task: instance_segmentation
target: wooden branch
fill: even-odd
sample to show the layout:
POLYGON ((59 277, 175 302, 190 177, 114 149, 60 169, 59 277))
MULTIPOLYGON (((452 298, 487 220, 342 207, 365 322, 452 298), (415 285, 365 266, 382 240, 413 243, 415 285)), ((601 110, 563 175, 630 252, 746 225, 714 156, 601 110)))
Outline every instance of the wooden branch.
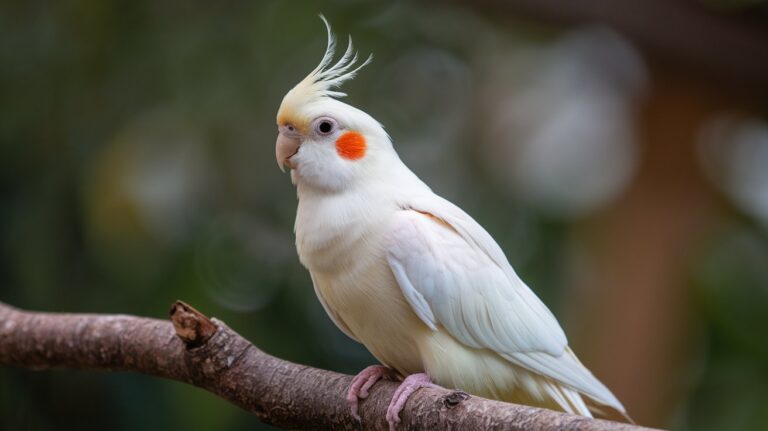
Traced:
MULTIPOLYGON (((300 429, 389 429, 384 414, 397 384, 392 382, 378 382, 360 408, 362 424, 353 419, 344 397, 352 377, 288 362, 264 353, 221 322, 207 317, 179 300, 171 309, 171 322, 123 315, 74 314, 27 312, 0 303, 0 364, 34 369, 65 368, 94 369, 112 371, 132 371, 181 381, 203 388, 253 413, 263 421, 283 428, 300 429)), ((423 388, 412 396, 403 412, 400 429, 521 430, 643 430, 637 426, 558 413, 553 411, 492 401, 476 397, 465 399, 462 392, 423 388)))

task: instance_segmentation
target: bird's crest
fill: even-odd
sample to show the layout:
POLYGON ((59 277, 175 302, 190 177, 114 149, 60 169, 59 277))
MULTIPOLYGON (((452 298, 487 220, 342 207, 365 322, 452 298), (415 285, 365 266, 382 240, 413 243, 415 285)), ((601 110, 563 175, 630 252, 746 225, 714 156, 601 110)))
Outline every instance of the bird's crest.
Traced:
POLYGON ((359 56, 354 50, 351 35, 348 40, 348 46, 342 57, 333 65, 336 43, 336 39, 333 34, 330 25, 324 16, 319 15, 327 28, 327 48, 321 61, 315 69, 285 95, 278 114, 278 124, 282 124, 295 117, 299 107, 317 99, 325 97, 341 98, 347 95, 337 90, 343 83, 353 78, 357 72, 372 61, 372 54, 362 64, 356 65, 359 56))

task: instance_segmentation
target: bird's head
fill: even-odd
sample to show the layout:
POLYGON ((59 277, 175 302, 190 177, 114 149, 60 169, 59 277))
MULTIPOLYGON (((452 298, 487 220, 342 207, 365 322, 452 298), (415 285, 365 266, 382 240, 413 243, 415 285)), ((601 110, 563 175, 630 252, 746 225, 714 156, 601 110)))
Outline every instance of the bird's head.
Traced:
POLYGON ((278 136, 276 144, 277 166, 291 168, 294 182, 301 183, 327 191, 338 191, 346 188, 394 153, 389 138, 379 123, 363 111, 337 100, 346 95, 336 90, 344 82, 354 77, 357 72, 371 61, 372 56, 356 66, 358 57, 353 49, 351 37, 344 55, 333 64, 335 40, 327 21, 321 16, 328 32, 328 45, 320 64, 305 78, 289 91, 284 97, 277 115, 278 136))

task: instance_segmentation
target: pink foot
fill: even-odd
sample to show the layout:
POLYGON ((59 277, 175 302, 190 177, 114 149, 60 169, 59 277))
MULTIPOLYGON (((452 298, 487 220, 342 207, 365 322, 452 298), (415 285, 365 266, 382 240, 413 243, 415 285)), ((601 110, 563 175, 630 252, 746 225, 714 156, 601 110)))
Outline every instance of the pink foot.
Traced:
POLYGON ((438 388, 441 386, 434 384, 426 373, 419 373, 410 375, 403 381, 394 394, 390 403, 386 414, 386 418, 389 424, 390 431, 394 431, 400 420, 399 416, 409 397, 417 390, 425 387, 438 388))
POLYGON ((351 409, 353 417, 358 420, 361 419, 358 412, 358 405, 359 399, 364 399, 368 397, 370 388, 380 379, 395 380, 397 379, 396 373, 392 369, 379 365, 374 365, 366 368, 359 373, 354 377, 347 394, 347 401, 351 409))

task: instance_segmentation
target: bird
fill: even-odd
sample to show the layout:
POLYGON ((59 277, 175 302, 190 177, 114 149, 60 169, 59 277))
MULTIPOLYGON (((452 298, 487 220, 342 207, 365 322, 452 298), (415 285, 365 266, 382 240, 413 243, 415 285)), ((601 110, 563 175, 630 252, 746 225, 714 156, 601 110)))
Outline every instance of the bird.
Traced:
POLYGON ((580 361, 568 345, 566 335, 554 315, 516 273, 498 244, 484 228, 462 209, 438 195, 402 162, 383 126, 369 114, 339 100, 347 95, 338 89, 372 61, 372 55, 360 62, 350 35, 346 51, 335 61, 336 39, 327 20, 321 15, 327 34, 327 48, 318 66, 284 95, 277 114, 276 161, 281 170, 289 169, 298 199, 294 229, 299 261, 309 272, 318 299, 332 321, 346 335, 365 346, 381 364, 369 366, 354 377, 346 395, 353 416, 360 420, 358 406, 375 383, 383 379, 400 381, 385 415, 391 429, 395 430, 408 397, 419 388, 438 386, 457 389, 472 395, 551 409, 589 417, 616 414, 631 422, 619 400, 580 361))

